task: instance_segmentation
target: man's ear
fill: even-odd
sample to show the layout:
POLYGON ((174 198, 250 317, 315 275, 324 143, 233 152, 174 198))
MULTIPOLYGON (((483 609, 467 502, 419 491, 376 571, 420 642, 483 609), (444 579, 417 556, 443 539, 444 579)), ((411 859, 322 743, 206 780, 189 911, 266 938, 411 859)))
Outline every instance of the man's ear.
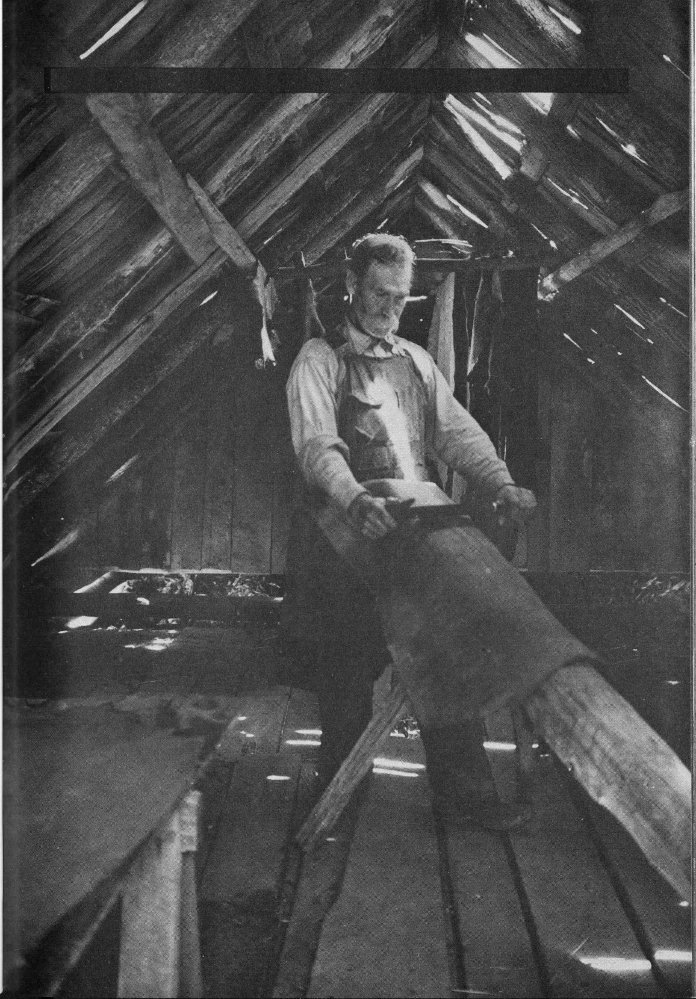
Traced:
POLYGON ((346 288, 351 299, 355 295, 358 284, 358 279, 356 275, 352 270, 348 269, 346 273, 346 288))

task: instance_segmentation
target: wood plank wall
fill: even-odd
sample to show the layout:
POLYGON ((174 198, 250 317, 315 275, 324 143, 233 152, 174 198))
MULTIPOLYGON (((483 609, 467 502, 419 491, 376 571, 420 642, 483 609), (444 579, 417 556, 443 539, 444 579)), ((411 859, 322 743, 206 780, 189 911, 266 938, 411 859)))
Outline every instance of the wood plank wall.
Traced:
POLYGON ((113 564, 133 568, 149 566, 174 570, 212 568, 252 574, 283 573, 285 564, 285 552, 295 477, 284 390, 287 371, 281 368, 256 369, 253 356, 242 363, 221 342, 208 348, 208 359, 192 405, 179 418, 174 399, 170 433, 159 450, 140 463, 122 490, 101 508, 90 549, 90 558, 99 564, 113 564))
MULTIPOLYGON (((215 568, 250 574, 284 573, 288 526, 297 476, 291 447, 284 391, 289 362, 259 371, 255 366, 255 340, 248 350, 231 349, 232 328, 207 349, 193 401, 172 399, 171 430, 153 453, 143 455, 100 510, 91 538, 78 555, 82 565, 187 569, 215 568)), ((558 354, 547 344, 540 372, 537 483, 539 511, 526 536, 521 567, 537 570, 573 571, 623 569, 670 572, 688 567, 688 427, 682 415, 657 397, 649 414, 599 392, 582 373, 558 361, 558 354)))

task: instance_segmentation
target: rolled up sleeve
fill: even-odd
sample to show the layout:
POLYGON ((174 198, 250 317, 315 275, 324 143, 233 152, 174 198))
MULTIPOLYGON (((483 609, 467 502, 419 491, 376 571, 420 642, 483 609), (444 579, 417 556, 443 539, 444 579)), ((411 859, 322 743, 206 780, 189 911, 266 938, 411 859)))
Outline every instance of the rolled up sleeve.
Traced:
POLYGON ((307 484, 324 492, 339 504, 343 509, 347 509, 356 497, 365 491, 352 474, 348 463, 349 453, 347 445, 338 435, 337 422, 338 362, 333 349, 324 341, 317 338, 309 341, 303 346, 292 367, 287 385, 287 395, 292 441, 300 470, 307 484))

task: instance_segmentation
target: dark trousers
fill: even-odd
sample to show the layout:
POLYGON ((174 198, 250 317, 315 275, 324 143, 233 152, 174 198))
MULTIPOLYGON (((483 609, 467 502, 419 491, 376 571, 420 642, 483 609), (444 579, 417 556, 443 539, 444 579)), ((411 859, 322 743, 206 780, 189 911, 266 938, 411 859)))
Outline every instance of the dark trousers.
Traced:
MULTIPOLYGON (((347 564, 340 558, 308 516, 298 510, 292 533, 293 545, 288 551, 292 592, 285 611, 293 620, 295 636, 318 638, 318 652, 313 686, 318 698, 322 735, 318 767, 321 777, 329 781, 371 721, 373 684, 391 661, 383 636, 373 597, 347 564)), ((482 724, 477 718, 469 718, 465 723, 422 731, 431 781, 443 786, 449 783, 455 771, 476 776, 487 770, 482 724)))
POLYGON ((324 593, 321 603, 322 636, 319 645, 315 687, 317 693, 322 733, 318 772, 325 780, 332 777, 363 732, 372 717, 373 684, 391 660, 383 638, 374 603, 369 593, 344 565, 331 579, 330 591, 324 593))

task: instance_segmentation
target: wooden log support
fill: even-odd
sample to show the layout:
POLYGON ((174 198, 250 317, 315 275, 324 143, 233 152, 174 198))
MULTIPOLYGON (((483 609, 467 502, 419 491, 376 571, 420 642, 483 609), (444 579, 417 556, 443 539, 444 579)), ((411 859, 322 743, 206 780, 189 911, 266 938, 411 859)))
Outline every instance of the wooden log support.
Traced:
MULTIPOLYGON (((338 513, 327 507, 315 512, 315 520, 337 552, 345 558, 379 597, 378 606, 390 649, 418 714, 424 708, 435 720, 438 709, 446 724, 451 721, 453 703, 443 704, 442 683, 448 688, 447 700, 452 701, 455 688, 449 685, 460 670, 478 676, 470 691, 484 714, 520 697, 524 700, 538 730, 587 791, 622 823, 655 867, 684 898, 690 890, 691 806, 689 772, 676 755, 591 665, 591 653, 573 651, 573 640, 558 623, 558 634, 548 631, 549 620, 525 594, 526 586, 510 591, 511 578, 501 571, 498 552, 481 536, 468 548, 460 528, 436 531, 408 549, 409 565, 401 575, 415 573, 421 584, 417 593, 403 582, 394 563, 386 573, 376 545, 371 546, 358 539, 338 513), (534 634, 547 675, 534 681, 532 663, 520 664, 517 693, 511 690, 512 675, 484 676, 449 646, 467 636, 445 623, 457 617, 457 601, 473 594, 465 579, 480 581, 476 607, 467 607, 487 636, 483 641, 496 642, 485 623, 484 604, 499 629, 512 628, 521 649, 534 634), (424 629, 413 625, 413 619, 420 614, 429 622, 424 629), (437 574, 448 580, 446 592, 434 579, 437 574), (459 595, 451 597, 459 579, 463 582, 459 595), (503 604, 508 609, 497 622, 503 604), (444 666, 453 651, 452 666, 444 666), (551 670, 554 659, 561 663, 551 670)), ((354 748, 297 837, 305 846, 315 842, 337 815, 369 766, 368 760, 403 705, 403 692, 397 687, 354 748)), ((472 702, 463 689, 455 704, 464 717, 472 702)), ((490 661, 490 669, 497 674, 501 660, 497 653, 490 661)), ((404 483, 391 483, 403 492, 404 483)), ((436 490, 444 504, 448 497, 436 490)))
POLYGON ((407 708, 407 696, 403 687, 398 683, 384 701, 328 786, 297 834, 296 841, 306 850, 313 850, 327 831, 331 829, 342 813, 359 783, 370 770, 380 745, 407 708))
POLYGON ((546 276, 540 284, 538 292, 539 298, 546 301, 550 300, 565 286, 587 271, 595 267, 613 253, 630 243, 653 226, 688 207, 689 201, 689 189, 678 192, 671 192, 661 196, 635 219, 603 238, 596 241, 576 256, 563 264, 552 273, 546 276))

